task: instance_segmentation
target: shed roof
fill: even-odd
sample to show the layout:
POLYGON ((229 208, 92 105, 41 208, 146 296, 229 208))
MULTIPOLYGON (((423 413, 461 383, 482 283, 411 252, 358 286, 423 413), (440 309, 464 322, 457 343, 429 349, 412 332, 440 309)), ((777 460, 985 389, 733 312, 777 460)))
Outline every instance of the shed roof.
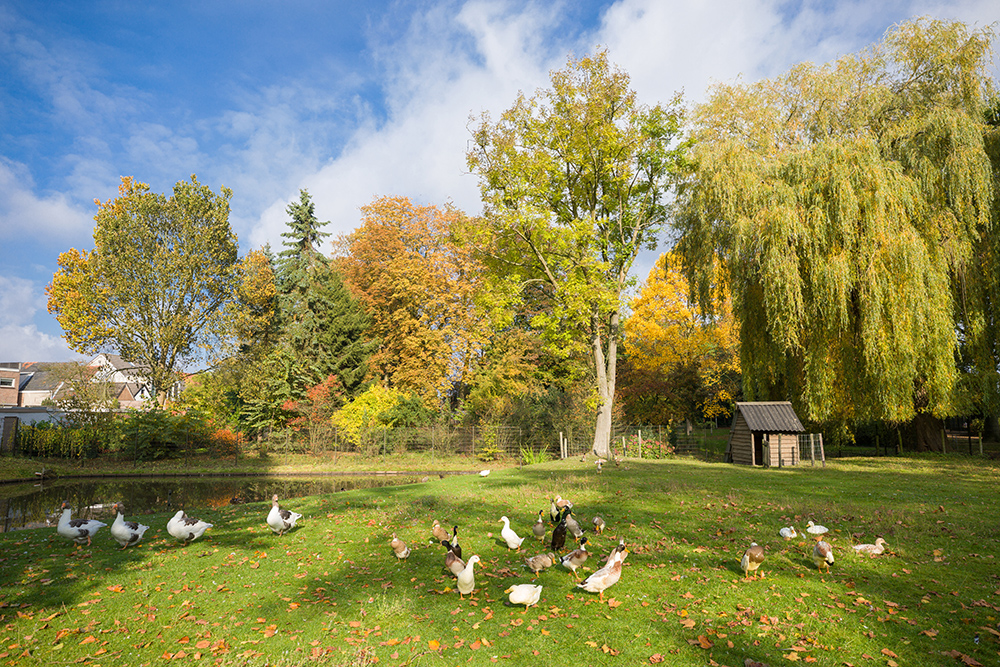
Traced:
POLYGON ((786 401, 777 402, 737 402, 737 409, 743 416, 750 430, 755 431, 782 433, 797 433, 806 431, 794 411, 790 402, 786 401))

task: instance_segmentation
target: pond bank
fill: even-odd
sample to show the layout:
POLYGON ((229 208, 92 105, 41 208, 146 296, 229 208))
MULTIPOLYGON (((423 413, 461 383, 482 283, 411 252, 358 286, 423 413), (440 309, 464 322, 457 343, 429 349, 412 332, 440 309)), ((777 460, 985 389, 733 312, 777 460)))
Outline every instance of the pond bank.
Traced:
MULTIPOLYGON (((415 470, 374 470, 372 471, 304 471, 282 472, 221 472, 215 471, 182 473, 172 472, 112 473, 97 473, 83 472, 71 474, 47 474, 43 477, 36 477, 34 481, 52 482, 59 480, 101 479, 106 480, 196 478, 259 478, 273 477, 277 478, 294 477, 304 478, 311 477, 363 477, 396 476, 423 477, 437 476, 441 478, 453 475, 478 475, 480 470, 459 470, 437 471, 415 470)), ((16 479, 0 479, 0 485, 21 484, 32 481, 32 478, 20 478, 16 479)))

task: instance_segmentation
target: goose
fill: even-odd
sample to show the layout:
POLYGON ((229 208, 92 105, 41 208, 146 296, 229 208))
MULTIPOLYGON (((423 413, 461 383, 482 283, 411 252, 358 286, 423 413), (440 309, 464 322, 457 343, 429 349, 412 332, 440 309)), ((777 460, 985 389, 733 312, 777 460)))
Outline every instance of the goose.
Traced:
POLYGON ((828 529, 824 526, 815 524, 811 519, 807 524, 807 532, 813 535, 819 536, 827 533, 828 529))
POLYGON ((561 551, 564 549, 567 532, 567 528, 565 520, 565 514, 568 510, 568 508, 560 514, 560 518, 553 530, 550 545, 551 549, 555 552, 561 551))
POLYGON ((576 519, 573 515, 571 506, 566 511, 565 523, 568 530, 573 535, 575 539, 579 540, 583 535, 583 531, 576 519))
POLYGON ((80 545, 85 545, 90 546, 92 542, 92 538, 98 531, 101 527, 105 527, 108 524, 92 519, 71 519, 71 507, 68 502, 63 502, 61 506, 62 514, 58 523, 57 530, 58 534, 71 540, 80 545))
POLYGON ((534 573, 534 577, 537 578, 538 573, 550 567, 556 562, 556 556, 552 553, 547 554, 541 554, 525 559, 526 566, 534 573))
POLYGON ((518 536, 514 530, 510 528, 509 520, 505 515, 499 520, 505 525, 501 531, 501 535, 505 541, 509 549, 515 549, 519 550, 524 538, 518 536))
POLYGON ((542 589, 542 585, 524 584, 517 584, 510 587, 503 592, 509 594, 509 600, 512 605, 517 605, 524 604, 526 609, 538 603, 542 589))
POLYGON ((124 506, 120 503, 115 503, 112 508, 116 514, 116 518, 110 528, 111 535, 122 547, 123 550, 131 544, 136 544, 140 542, 145 532, 149 527, 133 521, 126 521, 123 516, 124 506))
POLYGON ((465 594, 472 594, 475 587, 474 574, 473 572, 475 563, 478 563, 480 559, 478 555, 472 555, 467 563, 465 567, 457 576, 457 588, 460 594, 460 599, 464 599, 465 594))
POLYGON ((757 575, 757 571, 759 567, 764 560, 764 548, 753 541, 750 546, 745 552, 741 561, 741 568, 744 572, 745 578, 749 578, 749 572, 753 571, 756 579, 757 575))
POLYGON ((466 564, 461 558, 453 549, 451 544, 446 540, 441 543, 447 548, 445 556, 445 567, 457 577, 465 568, 466 564))
POLYGON ((628 554, 627 549, 620 549, 616 548, 609 559, 609 563, 589 576, 586 580, 576 585, 581 588, 589 592, 595 592, 599 593, 600 602, 603 602, 603 591, 618 582, 621 575, 622 565, 628 554))
POLYGON ((543 542, 547 530, 542 515, 544 510, 539 510, 537 519, 532 528, 533 535, 543 542))
POLYGON ((585 549, 588 541, 587 537, 582 537, 579 548, 565 555, 561 559, 561 564, 565 567, 573 572, 575 578, 579 580, 577 569, 585 563, 589 556, 589 552, 585 549))
POLYGON ((878 555, 883 553, 886 546, 888 546, 883 538, 880 537, 876 539, 875 544, 862 544, 854 545, 853 548, 857 554, 878 555))
POLYGON ((449 541, 450 536, 447 530, 443 528, 439 521, 435 519, 432 525, 432 532, 433 538, 439 542, 449 541))
POLYGON ((172 536, 181 541, 186 545, 200 537, 214 525, 201 520, 187 516, 183 510, 179 510, 167 523, 167 532, 172 536))
POLYGON ((405 560, 410 554, 410 548, 402 540, 398 539, 395 533, 393 533, 390 543, 392 549, 398 560, 405 560))
POLYGON ((606 527, 606 524, 603 518, 599 516, 595 516, 592 522, 594 526, 594 530, 596 534, 601 535, 604 531, 606 527))
POLYGON ((831 544, 819 539, 813 549, 813 559, 821 573, 825 563, 828 571, 830 565, 834 564, 834 557, 831 544))
POLYGON ((788 527, 782 527, 779 531, 779 535, 786 540, 794 539, 798 537, 798 534, 794 526, 790 526, 788 527))
POLYGON ((303 515, 280 507, 278 503, 278 496, 276 494, 272 496, 272 506, 266 518, 266 523, 274 532, 280 536, 294 528, 296 523, 303 515))

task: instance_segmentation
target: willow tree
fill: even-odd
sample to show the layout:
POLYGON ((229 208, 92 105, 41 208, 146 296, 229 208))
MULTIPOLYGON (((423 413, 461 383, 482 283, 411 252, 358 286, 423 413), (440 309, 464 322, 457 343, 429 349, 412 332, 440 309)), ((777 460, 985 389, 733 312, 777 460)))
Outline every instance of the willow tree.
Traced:
POLYGON ((553 307, 534 318, 533 324, 544 330, 550 344, 568 354, 588 349, 594 375, 597 415, 593 447, 597 455, 608 456, 615 387, 620 314, 633 260, 643 247, 653 248, 666 212, 664 197, 683 151, 676 143, 681 115, 677 98, 667 106, 641 106, 629 86, 628 74, 610 64, 604 51, 595 56, 569 61, 567 69, 551 73, 551 86, 529 98, 521 94, 496 123, 485 113, 474 133, 474 144, 467 157, 470 168, 479 175, 485 214, 481 230, 491 237, 489 262, 510 301, 518 301, 526 290, 543 288, 553 307))
MULTIPOLYGON (((804 418, 817 422, 911 421, 926 427, 957 409, 956 324, 962 309, 956 297, 968 283, 982 280, 973 253, 989 230, 993 198, 991 165, 984 148, 984 102, 992 88, 986 72, 992 35, 989 29, 973 30, 960 23, 923 19, 893 27, 879 44, 821 67, 805 63, 774 79, 717 86, 695 112, 696 168, 682 190, 679 223, 686 273, 707 308, 716 289, 729 288, 740 330, 744 393, 748 399, 790 398, 804 418)), ((940 439, 923 437, 923 447, 940 439)))

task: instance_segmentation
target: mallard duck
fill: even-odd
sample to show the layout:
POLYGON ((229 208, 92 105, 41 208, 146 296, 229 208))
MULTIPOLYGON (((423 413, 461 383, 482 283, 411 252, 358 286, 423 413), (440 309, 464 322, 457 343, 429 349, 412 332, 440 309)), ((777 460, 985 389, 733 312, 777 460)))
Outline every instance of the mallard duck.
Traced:
POLYGON ((750 546, 743 555, 741 562, 741 568, 744 572, 745 578, 749 578, 749 572, 753 570, 756 579, 758 569, 764 560, 764 548, 753 541, 750 546))
POLYGON ((532 527, 532 531, 535 537, 544 542, 544 538, 547 531, 547 528, 544 522, 542 514, 543 514, 543 510, 539 510, 537 519, 532 527))
POLYGON ((807 532, 815 536, 826 534, 829 530, 824 526, 815 524, 812 520, 807 522, 807 532))
POLYGON ((186 545, 202 536, 213 524, 208 523, 199 519, 188 517, 184 511, 180 510, 167 522, 167 532, 172 536, 181 541, 186 545))
POLYGON ((526 566, 534 573, 535 578, 537 578, 538 573, 550 567, 556 562, 556 556, 552 553, 547 554, 541 554, 525 559, 526 566))
POLYGON ((550 519, 553 524, 560 522, 560 514, 563 509, 567 507, 571 507, 574 505, 569 501, 564 499, 557 494, 552 500, 550 507, 550 519))
POLYGON ((123 516, 124 508, 121 503, 115 503, 112 508, 116 514, 116 518, 110 528, 111 535, 122 547, 123 550, 132 544, 136 544, 140 542, 145 532, 149 527, 133 521, 126 521, 123 516))
POLYGON ((543 587, 541 585, 525 584, 517 584, 510 587, 503 592, 509 594, 509 600, 512 605, 517 605, 524 604, 526 608, 530 607, 537 604, 543 587))
POLYGON ((602 535, 606 527, 606 524, 602 517, 596 515, 592 521, 594 527, 595 534, 602 535))
POLYGON ((432 525, 432 536, 439 542, 449 541, 450 536, 447 530, 443 528, 439 521, 435 519, 432 525))
POLYGON ((464 599, 464 594, 470 594, 474 591, 475 585, 473 570, 475 564, 480 560, 478 555, 473 555, 467 562, 465 567, 457 576, 457 588, 460 594, 460 599, 464 599))
POLYGON ((603 602, 603 591, 618 582, 620 578, 622 569, 622 565, 628 553, 627 548, 620 551, 616 549, 609 558, 609 563, 593 573, 577 586, 589 592, 598 592, 600 600, 603 602))
POLYGON ((393 533, 390 543, 392 549, 398 560, 405 560, 410 554, 410 548, 393 533))
POLYGON ((794 539, 798 537, 798 534, 794 526, 790 526, 788 527, 782 527, 779 531, 779 535, 786 540, 794 539))
POLYGON ((551 549, 555 552, 561 551, 564 549, 567 532, 567 526, 565 520, 565 514, 568 510, 568 508, 560 513, 560 518, 553 530, 550 545, 551 549))
POLYGON ((518 536, 514 530, 510 528, 509 519, 504 515, 500 520, 504 525, 501 531, 501 536, 505 541, 509 549, 515 549, 519 550, 524 538, 518 536))
POLYGON ((453 528, 452 537, 450 541, 451 549, 460 559, 462 556, 462 549, 459 540, 457 532, 458 530, 458 526, 454 524, 453 528))
POLYGON ((584 532, 573 515, 572 508, 567 508, 566 511, 565 523, 568 530, 574 537, 574 538, 578 540, 582 537, 584 532))
POLYGON ((466 564, 461 558, 453 549, 449 541, 446 540, 441 543, 447 548, 445 556, 445 567, 456 576, 461 573, 461 571, 465 569, 466 564))
POLYGON ((575 550, 565 555, 561 559, 561 564, 565 567, 573 572, 575 578, 580 579, 576 569, 585 563, 589 556, 589 552, 585 549, 588 541, 587 537, 583 537, 580 541, 580 546, 575 550))
POLYGON ((834 557, 832 547, 830 544, 822 540, 818 540, 813 550, 813 560, 821 572, 825 563, 828 571, 830 565, 834 564, 834 557))
POLYGON ((71 540, 80 545, 85 545, 90 546, 92 542, 92 538, 98 531, 101 527, 105 527, 108 524, 92 519, 71 519, 71 507, 67 502, 63 502, 61 506, 62 512, 57 528, 58 534, 71 540))
POLYGON ((875 544, 862 544, 854 545, 853 548, 858 554, 879 555, 883 553, 886 546, 888 546, 883 538, 880 537, 876 539, 875 544))
POLYGON ((280 536, 294 528, 296 523, 303 515, 280 507, 278 503, 278 496, 276 494, 272 496, 272 506, 267 516, 266 523, 273 531, 280 536))

